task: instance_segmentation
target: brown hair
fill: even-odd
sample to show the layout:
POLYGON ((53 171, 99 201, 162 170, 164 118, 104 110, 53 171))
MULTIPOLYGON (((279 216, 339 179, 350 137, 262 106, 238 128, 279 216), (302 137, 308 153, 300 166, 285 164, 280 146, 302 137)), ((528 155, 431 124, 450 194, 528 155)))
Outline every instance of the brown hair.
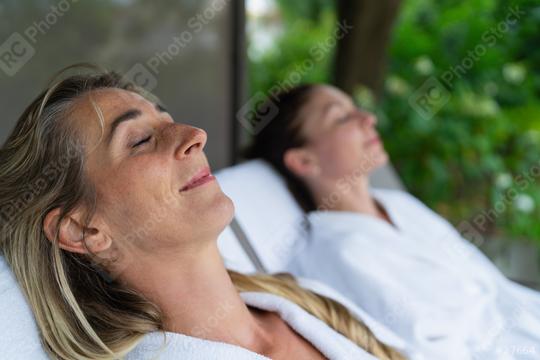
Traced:
MULTIPOLYGON (((272 165, 284 178, 290 191, 305 212, 316 210, 316 204, 312 194, 304 182, 291 172, 284 164, 284 156, 287 150, 305 145, 306 141, 301 132, 303 122, 301 111, 308 102, 313 92, 319 86, 316 84, 304 84, 279 92, 266 100, 278 108, 277 114, 267 119, 271 114, 259 114, 261 123, 267 124, 255 136, 252 144, 245 152, 246 157, 250 159, 260 158, 272 165)), ((262 106, 261 109, 266 109, 270 106, 262 106)))

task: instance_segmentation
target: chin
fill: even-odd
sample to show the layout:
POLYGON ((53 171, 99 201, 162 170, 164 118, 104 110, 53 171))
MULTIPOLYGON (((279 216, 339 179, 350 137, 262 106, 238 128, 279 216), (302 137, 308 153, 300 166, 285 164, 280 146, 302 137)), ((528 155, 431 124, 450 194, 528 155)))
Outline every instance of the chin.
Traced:
POLYGON ((371 162, 371 166, 372 170, 374 170, 379 168, 387 164, 389 160, 389 157, 386 151, 382 145, 381 146, 373 150, 368 156, 372 159, 371 162))
POLYGON ((380 155, 380 160, 379 160, 377 168, 387 165, 389 162, 389 156, 386 151, 383 151, 380 155))
POLYGON ((226 195, 223 192, 218 206, 221 210, 220 212, 223 217, 224 226, 222 227, 224 228, 231 223, 232 219, 234 218, 235 210, 234 204, 232 200, 226 195))
POLYGON ((230 198, 221 191, 219 191, 216 195, 212 202, 205 217, 211 226, 218 234, 222 232, 231 222, 234 216, 235 210, 234 204, 230 198))

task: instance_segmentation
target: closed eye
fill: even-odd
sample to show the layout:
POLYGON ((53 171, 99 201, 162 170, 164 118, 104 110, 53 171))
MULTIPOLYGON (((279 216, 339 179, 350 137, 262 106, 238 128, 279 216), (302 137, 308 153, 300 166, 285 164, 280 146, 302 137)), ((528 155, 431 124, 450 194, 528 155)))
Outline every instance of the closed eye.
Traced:
POLYGON ((132 146, 132 148, 135 148, 140 146, 150 141, 152 137, 153 136, 149 136, 139 141, 132 146))
POLYGON ((342 123, 346 122, 352 118, 353 114, 348 114, 346 115, 341 117, 337 119, 337 123, 342 123))
POLYGON ((338 118, 336 122, 337 123, 339 124, 349 122, 347 121, 355 119, 359 112, 357 108, 354 108, 341 117, 338 118))

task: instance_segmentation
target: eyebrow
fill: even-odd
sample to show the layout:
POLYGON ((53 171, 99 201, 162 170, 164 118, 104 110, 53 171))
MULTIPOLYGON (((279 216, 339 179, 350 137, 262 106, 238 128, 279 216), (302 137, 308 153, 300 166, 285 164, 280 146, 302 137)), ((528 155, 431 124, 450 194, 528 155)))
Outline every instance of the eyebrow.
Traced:
MULTIPOLYGON (((130 109, 115 118, 111 123, 109 132, 107 136, 107 144, 110 144, 119 125, 124 122, 135 119, 141 116, 142 112, 138 109, 130 109)), ((160 104, 156 102, 155 108, 158 112, 163 113, 168 111, 160 104)))
POLYGON ((329 103, 323 108, 323 110, 321 114, 321 118, 325 118, 327 114, 333 107, 341 105, 340 103, 333 101, 329 103))

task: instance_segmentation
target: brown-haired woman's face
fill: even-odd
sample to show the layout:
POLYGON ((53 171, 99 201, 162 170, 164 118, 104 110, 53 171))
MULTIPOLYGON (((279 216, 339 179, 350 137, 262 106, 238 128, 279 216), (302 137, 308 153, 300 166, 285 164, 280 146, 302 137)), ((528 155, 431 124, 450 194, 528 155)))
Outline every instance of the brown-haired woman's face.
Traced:
POLYGON ((377 168, 389 161, 381 140, 375 127, 376 119, 373 114, 358 109, 349 96, 338 89, 330 86, 320 85, 313 90, 308 101, 300 112, 300 117, 303 123, 301 130, 303 137, 308 140, 305 147, 314 158, 318 170, 317 174, 328 179, 333 179, 337 180, 346 176, 363 174, 367 175, 377 168))
POLYGON ((203 240, 216 238, 230 220, 233 213, 232 201, 225 196, 209 171, 206 157, 203 151, 206 141, 206 133, 198 128, 176 123, 164 109, 135 93, 119 89, 105 89, 92 92, 77 101, 72 115, 78 129, 83 132, 85 145, 88 152, 85 171, 97 190, 97 212, 92 221, 103 237, 115 243, 116 251, 127 252, 128 262, 146 256, 173 256, 179 251, 205 245, 203 240), (101 127, 92 100, 103 113, 104 123, 101 127))

